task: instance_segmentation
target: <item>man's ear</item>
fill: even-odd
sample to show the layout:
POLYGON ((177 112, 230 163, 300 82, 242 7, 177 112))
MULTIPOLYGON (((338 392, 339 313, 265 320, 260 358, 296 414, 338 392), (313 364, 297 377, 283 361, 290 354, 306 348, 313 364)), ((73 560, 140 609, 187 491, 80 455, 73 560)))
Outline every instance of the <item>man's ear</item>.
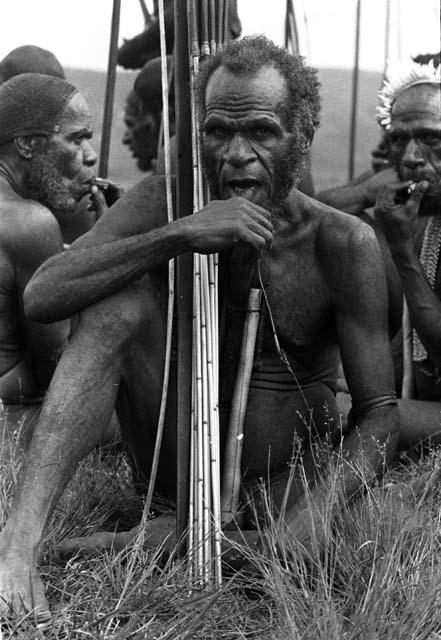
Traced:
POLYGON ((28 159, 32 159, 33 155, 36 144, 36 138, 31 136, 20 136, 15 138, 14 139, 14 144, 17 151, 23 158, 28 159))

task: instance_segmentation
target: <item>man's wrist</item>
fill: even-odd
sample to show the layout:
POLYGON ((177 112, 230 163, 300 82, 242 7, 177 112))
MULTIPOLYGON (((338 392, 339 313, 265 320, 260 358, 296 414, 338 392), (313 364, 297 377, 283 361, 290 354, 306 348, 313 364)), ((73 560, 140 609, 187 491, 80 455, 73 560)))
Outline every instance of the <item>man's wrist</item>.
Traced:
POLYGON ((193 250, 193 234, 191 233, 191 229, 186 216, 169 223, 168 230, 177 245, 177 254, 185 253, 193 250))
POLYGON ((389 243, 390 250, 393 258, 396 263, 402 264, 406 264, 413 261, 418 258, 413 240, 411 239, 396 240, 389 243))

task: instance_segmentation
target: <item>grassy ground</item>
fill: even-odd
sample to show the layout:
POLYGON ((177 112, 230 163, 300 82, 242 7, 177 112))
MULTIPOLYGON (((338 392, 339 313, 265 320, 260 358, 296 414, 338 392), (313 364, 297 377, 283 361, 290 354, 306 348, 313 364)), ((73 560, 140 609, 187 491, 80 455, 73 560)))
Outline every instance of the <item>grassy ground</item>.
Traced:
MULTIPOLYGON (((54 619, 43 635, 23 620, 4 630, 6 637, 27 640, 39 638, 80 640, 86 638, 100 639, 199 640, 215 639, 292 640, 441 640, 440 605, 441 601, 440 544, 440 486, 441 453, 434 450, 424 458, 402 459, 389 474, 381 490, 367 489, 356 509, 335 507, 322 515, 326 541, 321 554, 314 545, 307 555, 269 519, 267 533, 261 533, 266 552, 249 551, 249 558, 258 570, 258 576, 227 575, 220 591, 192 589, 184 563, 172 558, 163 564, 160 545, 153 548, 146 542, 149 523, 126 551, 98 553, 90 558, 73 557, 66 563, 58 563, 55 551, 58 543, 67 537, 90 534, 104 527, 111 530, 118 526, 130 526, 141 518, 142 504, 131 488, 128 470, 121 455, 106 457, 96 451, 84 461, 62 498, 48 530, 41 569, 54 619)), ((22 458, 19 448, 12 446, 4 453, 0 479, 0 524, 6 518, 22 458)), ((331 480, 329 504, 335 503, 331 480)))

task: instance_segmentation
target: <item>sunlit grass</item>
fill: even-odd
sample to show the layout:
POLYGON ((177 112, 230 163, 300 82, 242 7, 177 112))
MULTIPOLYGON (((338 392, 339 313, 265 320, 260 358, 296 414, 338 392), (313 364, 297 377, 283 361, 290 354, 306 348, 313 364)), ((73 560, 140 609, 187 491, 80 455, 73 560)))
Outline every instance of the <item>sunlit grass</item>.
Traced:
MULTIPOLYGON (((102 552, 88 558, 74 557, 64 563, 57 562, 54 550, 64 538, 87 535, 102 529, 115 530, 135 525, 142 517, 142 502, 132 489, 129 471, 121 453, 106 455, 96 451, 83 462, 64 494, 48 528, 41 569, 53 615, 51 626, 43 632, 36 631, 31 619, 15 621, 6 633, 8 638, 126 639, 130 638, 167 639, 211 639, 314 640, 441 639, 440 509, 441 499, 439 476, 441 454, 434 450, 427 457, 403 460, 389 472, 381 488, 366 488, 362 498, 350 509, 331 495, 337 483, 329 479, 330 507, 322 515, 323 546, 314 543, 306 550, 288 536, 268 508, 260 551, 241 549, 250 562, 245 573, 227 573, 221 591, 203 590, 190 584, 185 564, 174 555, 165 560, 160 546, 150 547, 145 526, 126 550, 102 552)), ((23 456, 17 442, 3 443, 0 485, 0 521, 5 522, 23 456)))

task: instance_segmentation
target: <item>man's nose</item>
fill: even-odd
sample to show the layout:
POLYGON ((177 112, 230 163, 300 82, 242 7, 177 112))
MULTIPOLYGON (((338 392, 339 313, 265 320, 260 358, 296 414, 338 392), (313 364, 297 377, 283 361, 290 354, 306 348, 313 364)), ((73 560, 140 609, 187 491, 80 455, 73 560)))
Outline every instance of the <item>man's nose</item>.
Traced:
POLYGON ((407 144, 403 158, 403 163, 405 167, 411 169, 416 168, 425 164, 425 159, 424 152, 419 142, 412 138, 407 144))
POLYGON ((242 166, 256 159, 256 154, 249 141, 241 134, 237 133, 232 136, 224 153, 224 161, 234 166, 242 166))
POLYGON ((97 154, 89 142, 86 139, 85 144, 83 156, 83 161, 86 166, 94 166, 96 163, 98 158, 97 154))

